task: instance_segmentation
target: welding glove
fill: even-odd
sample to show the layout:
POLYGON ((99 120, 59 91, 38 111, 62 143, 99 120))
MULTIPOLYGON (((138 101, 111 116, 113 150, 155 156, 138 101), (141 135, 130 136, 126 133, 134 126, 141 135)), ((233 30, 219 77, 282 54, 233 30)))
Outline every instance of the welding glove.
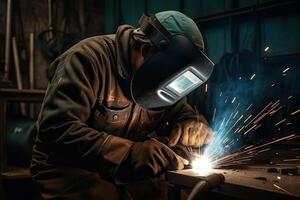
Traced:
POLYGON ((160 142, 153 138, 143 142, 138 142, 133 145, 127 157, 121 164, 118 170, 117 175, 118 179, 124 181, 132 181, 141 180, 153 177, 162 173, 166 169, 172 170, 176 170, 183 169, 185 165, 189 164, 189 162, 175 153, 166 145, 160 142))
POLYGON ((168 146, 171 147, 175 146, 178 143, 183 144, 181 145, 188 146, 198 148, 206 144, 210 143, 213 137, 213 132, 211 128, 203 122, 193 119, 188 119, 180 122, 176 124, 171 133, 169 137, 169 141, 168 146))

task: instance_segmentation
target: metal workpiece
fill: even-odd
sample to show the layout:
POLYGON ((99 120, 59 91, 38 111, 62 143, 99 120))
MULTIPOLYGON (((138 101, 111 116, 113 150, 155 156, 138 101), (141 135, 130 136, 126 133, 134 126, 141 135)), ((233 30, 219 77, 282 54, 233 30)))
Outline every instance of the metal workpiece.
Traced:
MULTIPOLYGON (((222 174, 225 178, 224 184, 219 184, 218 186, 211 190, 210 194, 216 194, 221 195, 230 199, 246 199, 252 200, 256 198, 259 199, 281 199, 300 199, 300 176, 293 174, 284 175, 280 174, 280 170, 270 172, 268 167, 251 167, 243 169, 213 169, 209 174, 222 174)), ((190 189, 198 187, 203 187, 203 181, 211 183, 208 181, 212 175, 204 176, 200 176, 192 169, 183 169, 185 170, 171 171, 167 171, 166 177, 170 186, 169 196, 174 196, 173 192, 177 192, 177 197, 181 189, 190 189)), ((190 198, 193 194, 193 190, 190 195, 190 198)))

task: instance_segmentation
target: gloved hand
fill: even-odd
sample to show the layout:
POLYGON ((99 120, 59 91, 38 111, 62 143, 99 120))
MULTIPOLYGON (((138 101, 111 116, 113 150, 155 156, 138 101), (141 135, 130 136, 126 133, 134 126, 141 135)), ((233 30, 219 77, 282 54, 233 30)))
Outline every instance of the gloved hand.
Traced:
POLYGON ((153 138, 143 142, 138 142, 133 145, 130 152, 125 161, 122 162, 120 166, 118 171, 119 177, 124 180, 128 181, 128 179, 132 180, 140 180, 150 178, 161 173, 166 169, 173 170, 183 169, 185 165, 189 164, 189 162, 175 153, 166 145, 160 142, 153 138), (120 175, 121 172, 124 175, 120 175))
POLYGON ((169 137, 169 141, 168 146, 171 147, 175 146, 178 142, 186 146, 189 146, 198 148, 206 144, 210 143, 213 137, 213 132, 211 128, 210 128, 204 123, 197 120, 191 119, 187 119, 189 120, 184 120, 176 124, 169 137))

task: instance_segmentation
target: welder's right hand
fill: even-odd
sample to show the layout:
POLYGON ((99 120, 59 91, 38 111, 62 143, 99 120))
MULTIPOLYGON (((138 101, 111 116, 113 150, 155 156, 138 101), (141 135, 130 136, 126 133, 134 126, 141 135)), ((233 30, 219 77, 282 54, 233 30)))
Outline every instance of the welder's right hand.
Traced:
POLYGON ((130 152, 126 159, 119 168, 123 173, 123 178, 125 173, 128 174, 125 176, 131 176, 126 178, 132 180, 140 180, 150 178, 160 174, 166 169, 173 170, 183 169, 184 165, 188 165, 188 161, 178 155, 173 151, 169 147, 153 138, 152 138, 144 142, 138 142, 133 145, 130 152))

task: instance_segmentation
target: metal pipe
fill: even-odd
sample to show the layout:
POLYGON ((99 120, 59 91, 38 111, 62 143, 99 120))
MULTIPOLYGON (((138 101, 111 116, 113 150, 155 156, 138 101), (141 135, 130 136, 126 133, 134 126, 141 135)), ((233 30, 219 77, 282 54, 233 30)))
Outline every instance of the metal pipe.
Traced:
MULTIPOLYGON (((34 33, 30 33, 30 43, 29 48, 30 52, 29 63, 29 87, 30 89, 34 89, 34 33)), ((33 104, 30 104, 30 118, 33 118, 34 114, 34 109, 33 104)))
MULTIPOLYGON (((21 90, 23 89, 22 78, 20 70, 20 66, 18 50, 16 39, 16 37, 13 37, 12 40, 12 45, 14 61, 15 70, 16 76, 17 88, 21 90)), ((26 116, 26 108, 25 103, 20 103, 21 113, 24 116, 26 116)))
POLYGON ((52 0, 48 0, 48 26, 50 31, 49 34, 49 39, 52 39, 53 38, 53 34, 52 29, 53 31, 52 22, 52 0))
POLYGON ((3 80, 6 81, 10 80, 9 79, 9 74, 10 56, 10 52, 11 30, 11 14, 12 0, 8 0, 7 3, 7 7, 6 24, 6 33, 5 48, 5 52, 4 69, 3 80))

